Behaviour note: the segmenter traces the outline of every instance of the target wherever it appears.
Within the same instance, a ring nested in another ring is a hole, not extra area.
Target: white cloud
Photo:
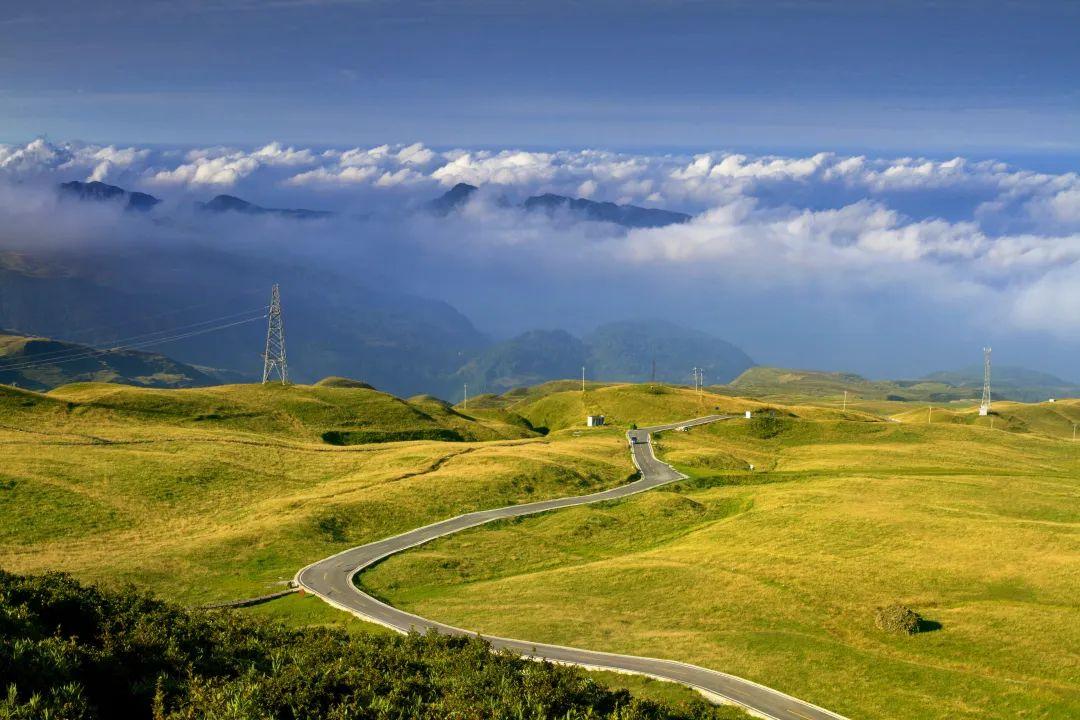
[[[1008,320],[1029,327],[1080,333],[1080,313],[1073,312],[1071,283],[1080,272],[1080,175],[1039,173],[996,162],[964,159],[878,158],[820,153],[804,157],[713,152],[694,155],[649,155],[590,150],[434,150],[420,143],[318,150],[273,142],[257,148],[209,147],[185,151],[51,142],[39,138],[23,145],[0,145],[0,177],[16,181],[60,182],[71,179],[96,179],[137,189],[142,185],[168,199],[170,190],[198,193],[228,189],[254,201],[299,197],[295,205],[321,207],[320,199],[406,197],[418,204],[460,181],[491,188],[456,217],[437,219],[441,228],[457,227],[460,246],[482,256],[511,252],[537,265],[594,262],[606,268],[733,275],[777,286],[805,283],[834,287],[901,287],[917,278],[934,278],[941,287],[919,287],[926,294],[947,297],[957,289],[976,287],[1000,299]],[[657,229],[629,230],[593,223],[575,225],[568,216],[552,221],[541,214],[524,214],[498,206],[502,196],[515,200],[544,191],[694,212],[693,222]],[[948,212],[939,210],[951,197],[966,198]],[[427,226],[419,235],[444,240]]]

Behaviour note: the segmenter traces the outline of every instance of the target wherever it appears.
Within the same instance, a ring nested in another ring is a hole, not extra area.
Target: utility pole
[[[464,385],[464,396],[463,401],[464,409],[468,410],[467,409],[468,397],[468,386],[466,382]]]
[[[848,395],[848,391],[846,390],[844,391],[843,404],[843,412],[846,412],[847,399]]]
[[[989,347],[983,347],[984,357],[984,382],[983,393],[979,413],[980,416],[989,416],[991,408],[991,353],[992,349]]]
[[[928,419],[928,423],[929,425],[932,421],[932,406],[929,406]]]
[[[264,366],[262,378],[262,383],[266,384],[275,372],[279,375],[281,384],[284,385],[288,384],[288,372],[285,345],[283,320],[279,284],[274,284],[272,288],[272,296],[269,310],[267,336],[264,354]]]
[[[656,361],[654,356],[652,362],[651,378],[651,382],[656,383]]]
[[[585,366],[582,366],[582,393],[584,394],[586,390],[586,385],[585,374],[586,370]]]

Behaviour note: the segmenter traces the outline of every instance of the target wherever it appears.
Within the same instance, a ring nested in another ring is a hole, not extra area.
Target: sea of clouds
[[[646,155],[592,150],[556,151],[436,149],[417,144],[346,148],[298,148],[275,142],[255,149],[224,147],[185,149],[58,143],[38,139],[22,145],[0,145],[0,214],[23,233],[0,233],[0,245],[22,239],[34,224],[34,236],[77,235],[68,212],[57,212],[46,190],[65,180],[97,180],[156,195],[166,201],[155,214],[182,214],[196,202],[226,192],[266,206],[337,210],[335,218],[305,223],[274,218],[219,219],[212,230],[221,237],[258,236],[260,242],[296,247],[298,236],[312,257],[331,250],[371,276],[446,300],[480,316],[477,323],[508,332],[528,326],[555,325],[570,314],[582,323],[613,318],[631,297],[646,297],[659,315],[684,306],[693,324],[728,327],[753,337],[768,352],[761,323],[806,338],[808,323],[824,344],[851,333],[890,333],[905,342],[922,334],[941,343],[953,327],[958,338],[1021,336],[1030,353],[1043,336],[1071,348],[1080,338],[1080,177],[1075,173],[1045,173],[988,160],[865,157],[822,153],[805,157],[761,156],[724,152]],[[632,229],[522,212],[516,204],[525,197],[546,192],[692,213],[691,222],[654,229]],[[440,218],[424,211],[424,204],[461,181],[483,188],[462,211]],[[525,302],[537,308],[531,323],[519,319]],[[105,236],[98,218],[86,234]],[[136,221],[116,213],[116,226]],[[239,223],[262,223],[257,233]]]

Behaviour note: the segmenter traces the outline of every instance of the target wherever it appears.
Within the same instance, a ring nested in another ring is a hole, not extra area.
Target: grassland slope
[[[583,437],[543,437],[523,424],[470,416],[432,398],[401,399],[366,388],[262,385],[217,387],[194,390],[159,390],[104,384],[76,384],[44,394],[0,386],[0,567],[23,572],[63,569],[91,581],[128,580],[184,602],[199,603],[249,597],[280,589],[299,567],[343,549],[466,511],[600,489],[626,481],[633,471],[616,430]],[[456,433],[458,442],[423,439],[334,446],[323,438],[328,431],[383,433],[384,440],[419,428]],[[283,603],[286,612],[311,613],[295,603]]]
[[[1073,649],[1080,646],[1080,611],[1074,589],[1080,585],[1080,456],[1071,440],[1045,432],[1011,432],[974,423],[918,423],[854,421],[780,406],[776,415],[663,434],[656,442],[660,455],[691,477],[678,485],[613,504],[580,508],[461,533],[390,559],[359,578],[365,588],[411,612],[485,633],[609,651],[676,659],[736,673],[856,718],[948,719],[1062,718],[1080,716],[1080,674]],[[886,634],[874,627],[875,609],[895,603],[913,608],[925,618],[924,632],[909,638]],[[1051,420],[1044,406],[1002,408],[1035,425],[1035,417]],[[1072,403],[1052,410],[1071,414]]]

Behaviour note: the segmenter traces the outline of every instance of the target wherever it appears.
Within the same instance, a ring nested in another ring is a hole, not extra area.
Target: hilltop
[[[550,193],[527,197],[519,207],[529,212],[541,212],[553,216],[559,213],[564,213],[573,218],[590,221],[611,223],[628,228],[653,228],[688,222],[692,218],[688,214],[655,208],[648,208],[627,204],[621,205],[611,202],[571,197]],[[467,183],[458,183],[442,195],[428,202],[426,206],[428,211],[440,216],[445,216],[465,205],[480,188]],[[510,200],[501,199],[503,206],[510,206]]]
[[[871,381],[855,373],[802,370],[759,366],[748,369],[732,381],[727,388],[720,389],[737,394],[761,397],[774,397],[839,398],[847,391],[851,399],[884,400],[897,402],[914,401],[948,402],[981,397],[981,381],[977,392],[940,381]]]
[[[604,324],[580,339],[560,330],[532,331],[489,347],[457,372],[457,383],[468,382],[473,389],[498,393],[513,388],[578,376],[584,366],[588,378],[604,382],[640,382],[653,379],[654,363],[656,382],[690,383],[692,367],[700,367],[711,382],[727,382],[754,364],[739,347],[717,337],[660,320],[637,320]]]
[[[71,181],[60,184],[59,189],[62,196],[75,198],[84,201],[95,201],[116,202],[122,204],[126,210],[147,211],[162,203],[160,199],[150,194],[127,190],[123,188],[98,181],[83,182],[79,181]]]
[[[841,398],[846,390],[851,400],[861,399],[882,401],[947,403],[982,398],[983,372],[981,367],[958,371],[937,372],[915,380],[869,380],[855,373],[814,371],[758,366],[745,371],[725,388],[715,388],[719,391],[763,397]],[[992,368],[992,399],[1032,402],[1080,396],[1080,386],[1049,374],[1018,367],[1003,366]]]
[[[105,382],[148,387],[189,387],[213,385],[221,381],[222,377],[217,371],[197,367],[174,360],[162,354],[132,350],[105,350],[85,345],[7,332],[0,334],[0,383],[36,390],[46,390],[74,382]]]
[[[1026,402],[1040,402],[1049,398],[1076,397],[1080,396],[1080,385],[1047,373],[1017,366],[997,365],[992,368],[992,386],[994,398],[998,398]],[[947,383],[954,386],[976,389],[980,394],[983,383],[983,366],[971,366],[960,370],[935,372],[924,377],[926,381]]]

